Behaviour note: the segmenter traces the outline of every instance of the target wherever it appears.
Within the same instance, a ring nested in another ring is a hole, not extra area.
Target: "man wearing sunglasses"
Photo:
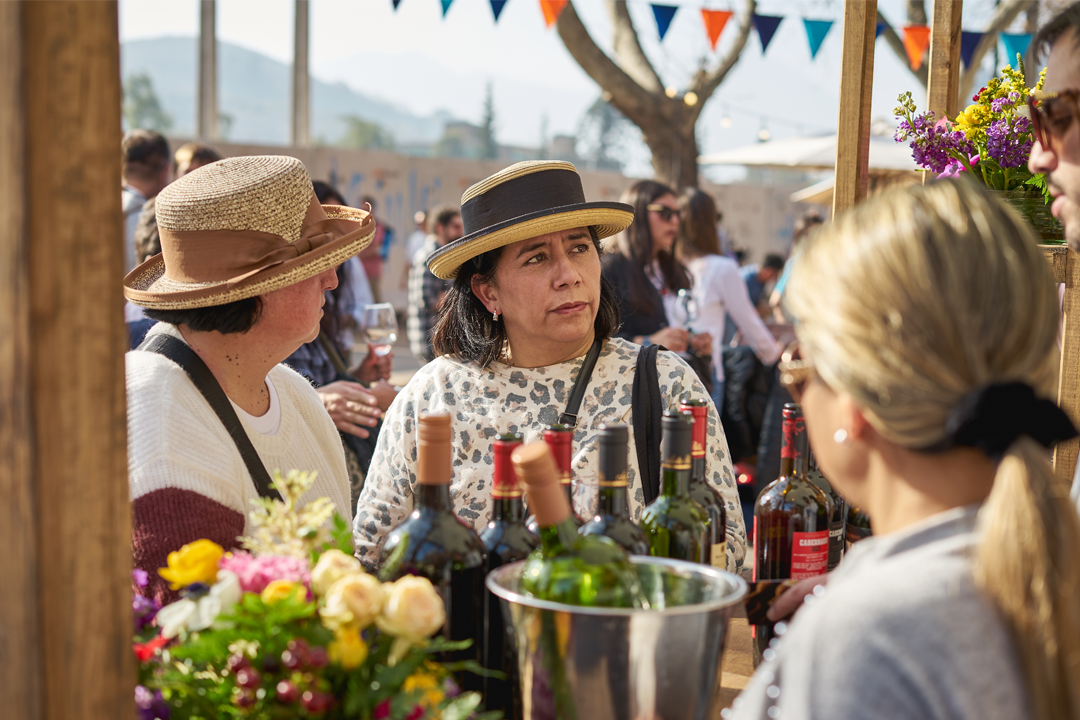
[[[1042,56],[1048,52],[1046,76],[1043,91],[1035,94],[1029,105],[1035,138],[1029,161],[1030,172],[1045,174],[1049,190],[1054,199],[1051,212],[1064,224],[1066,237],[1072,249],[1080,251],[1080,120],[1080,12],[1080,3],[1073,3],[1040,30],[1036,43],[1037,52]]]

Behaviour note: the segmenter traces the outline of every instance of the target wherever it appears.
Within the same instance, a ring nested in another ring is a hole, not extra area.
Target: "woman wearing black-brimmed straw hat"
[[[156,212],[163,250],[125,277],[125,296],[159,322],[126,360],[130,492],[133,504],[133,549],[135,566],[151,572],[165,565],[168,553],[198,539],[209,539],[228,549],[245,530],[252,498],[275,495],[266,471],[297,469],[318,472],[306,500],[328,496],[341,516],[351,518],[350,495],[341,441],[334,425],[309,382],[280,362],[318,334],[325,291],[336,286],[335,267],[371,243],[375,221],[364,210],[319,204],[305,167],[293,157],[233,157],[203,167],[174,182],[158,195]],[[162,598],[168,591],[158,580],[148,590]]]
[[[596,482],[597,432],[601,424],[633,424],[632,385],[640,346],[613,336],[619,325],[617,305],[610,289],[601,279],[600,240],[623,230],[633,222],[633,208],[618,202],[586,202],[579,176],[571,163],[537,161],[516,164],[467,189],[460,205],[466,236],[433,252],[426,263],[435,276],[454,279],[432,336],[437,359],[419,370],[388,411],[354,521],[357,555],[368,565],[376,564],[375,546],[409,513],[416,476],[416,419],[422,413],[451,413],[455,442],[453,493],[456,513],[479,531],[487,522],[490,508],[492,444],[497,433],[522,432],[527,441],[539,438],[545,425],[558,422],[589,355],[596,358],[576,420],[573,467],[576,479],[588,486]],[[715,411],[709,411],[708,479],[723,493],[728,507],[728,569],[740,569],[745,550],[745,534],[725,438]],[[673,353],[659,352],[657,362],[662,409],[674,406],[685,392],[696,398],[709,398],[693,372]],[[629,512],[637,518],[645,502],[634,449],[629,452]]]

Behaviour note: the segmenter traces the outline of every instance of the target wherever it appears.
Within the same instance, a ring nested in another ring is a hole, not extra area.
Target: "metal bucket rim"
[[[689,571],[732,582],[735,586],[733,591],[718,599],[699,603],[669,607],[662,610],[582,606],[542,600],[509,590],[498,582],[499,577],[525,565],[525,560],[504,565],[490,572],[485,579],[486,588],[501,599],[509,602],[543,610],[593,616],[626,617],[647,613],[668,616],[706,613],[734,605],[745,598],[749,590],[747,582],[741,577],[728,571],[697,563],[671,559],[631,555],[631,563],[640,564],[662,565],[677,570]]]

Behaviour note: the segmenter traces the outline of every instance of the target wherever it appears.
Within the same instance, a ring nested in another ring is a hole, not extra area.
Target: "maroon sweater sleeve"
[[[167,488],[153,491],[133,500],[132,545],[134,566],[147,572],[150,580],[149,585],[140,592],[145,595],[156,599],[163,604],[177,600],[178,593],[169,589],[169,583],[158,575],[158,569],[166,567],[168,554],[179,549],[184,545],[200,539],[209,539],[227,550],[238,549],[237,538],[244,532],[245,520],[242,514],[193,491],[174,488]]]

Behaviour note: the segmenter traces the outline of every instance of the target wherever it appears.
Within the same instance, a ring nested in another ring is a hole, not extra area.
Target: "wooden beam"
[[[3,717],[60,720],[133,717],[134,658],[131,648],[130,509],[128,500],[123,352],[126,345],[120,278],[123,272],[119,158],[121,102],[117,3],[71,1],[0,3],[18,7],[22,62],[8,64],[11,45],[7,36],[2,42],[0,118],[21,109],[25,154],[20,177],[12,178],[14,142],[5,144],[0,170],[2,272],[14,282],[15,294],[5,281],[0,304],[0,327],[26,339],[16,356],[25,364],[0,371],[0,393],[8,400],[12,378],[22,383],[31,405],[0,417],[2,434],[22,458],[30,457],[30,485],[3,499],[5,517],[17,505],[16,527],[0,522],[0,537],[36,535],[34,545],[6,544],[1,555],[22,554],[21,562],[5,558],[6,567],[36,563],[35,577],[2,578],[4,603],[12,593],[33,604],[4,606],[3,629],[29,639],[0,657],[4,681],[0,703]],[[21,74],[21,101],[9,106],[11,82]],[[7,682],[20,674],[28,676],[26,688],[12,688]],[[4,6],[0,27],[10,30],[11,8]],[[14,479],[26,485],[26,469],[16,467]],[[21,221],[18,210],[19,182],[24,186]],[[13,126],[5,121],[1,135],[7,140]]]
[[[931,39],[929,51],[928,108],[940,119],[943,115],[953,119],[958,113],[958,98],[961,63],[961,23],[963,0],[934,0],[931,30]]]
[[[198,70],[198,122],[197,132],[200,139],[215,140],[219,137],[218,109],[217,104],[216,23],[216,0],[200,0],[200,24]]]
[[[293,147],[307,147],[310,143],[310,127],[309,123],[310,111],[309,40],[309,0],[295,0],[294,49],[294,58],[292,80],[292,92],[291,139]]]
[[[866,198],[869,179],[868,167],[875,38],[876,34],[877,0],[845,0],[836,168],[833,208],[834,216]]]
[[[1062,309],[1061,354],[1057,402],[1075,423],[1080,424],[1080,253],[1063,247],[1061,252],[1055,252],[1052,256],[1057,266],[1059,257],[1065,257],[1065,289]],[[1054,463],[1055,475],[1067,483],[1072,482],[1080,450],[1080,438],[1057,444],[1054,453]]]

